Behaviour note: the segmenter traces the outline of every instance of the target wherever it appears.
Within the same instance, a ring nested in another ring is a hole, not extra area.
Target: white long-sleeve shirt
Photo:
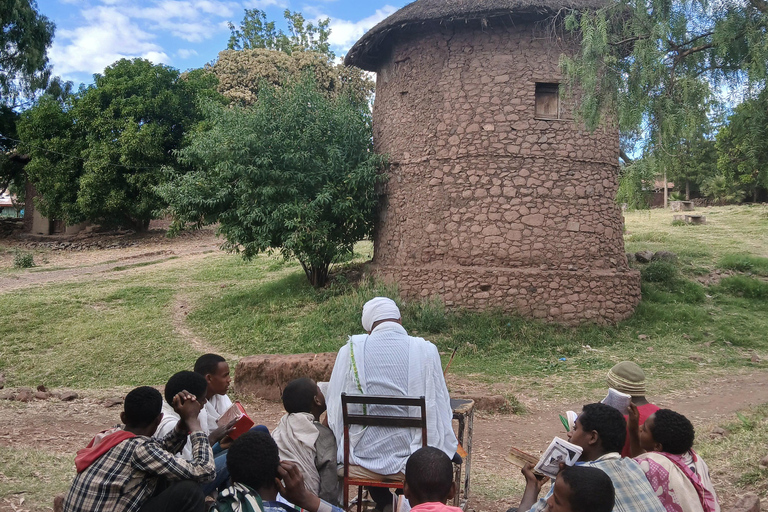
[[[448,392],[443,375],[440,357],[435,345],[421,338],[411,337],[401,325],[395,322],[384,322],[375,328],[370,335],[352,336],[344,347],[338,353],[326,395],[328,422],[337,440],[338,462],[343,464],[343,416],[341,406],[341,393],[398,396],[426,396],[428,445],[443,450],[450,458],[455,454],[458,443],[452,427],[452,411]],[[350,462],[380,474],[387,475],[404,471],[408,456],[422,446],[421,429],[401,429],[385,427],[369,427],[351,426],[350,431]],[[368,406],[368,413],[386,415],[393,412],[392,406]],[[351,403],[350,412],[361,413],[361,407]],[[408,414],[418,417],[421,412],[412,406]]]

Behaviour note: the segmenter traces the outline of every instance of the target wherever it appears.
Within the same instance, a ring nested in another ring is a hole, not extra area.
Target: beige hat
[[[608,385],[618,391],[635,396],[644,396],[646,392],[644,372],[635,362],[625,361],[614,365],[609,371],[607,377]]]

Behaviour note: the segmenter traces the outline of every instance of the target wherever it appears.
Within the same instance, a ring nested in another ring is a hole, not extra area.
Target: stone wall
[[[441,296],[447,305],[479,309],[497,307],[546,320],[574,324],[584,321],[615,322],[631,315],[640,298],[638,273],[630,270],[623,252],[623,219],[614,199],[618,185],[618,129],[608,126],[590,133],[574,122],[570,105],[562,104],[560,119],[538,119],[535,115],[536,82],[555,83],[561,79],[557,61],[564,48],[555,43],[541,25],[521,23],[488,28],[484,31],[448,28],[400,40],[379,71],[374,110],[374,138],[377,151],[389,154],[392,165],[376,230],[373,269],[388,281],[396,282],[405,297]]]

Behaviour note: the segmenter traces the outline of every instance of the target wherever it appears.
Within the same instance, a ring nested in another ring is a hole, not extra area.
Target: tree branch
[[[768,1],[764,0],[749,0],[750,4],[764,14],[768,14]]]

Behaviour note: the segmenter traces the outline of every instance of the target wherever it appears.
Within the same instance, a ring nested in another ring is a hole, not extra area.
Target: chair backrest
[[[348,395],[342,392],[341,399],[343,416],[344,436],[344,455],[345,477],[347,472],[349,463],[349,425],[374,426],[401,428],[420,428],[422,432],[422,446],[427,446],[427,428],[426,405],[425,396],[413,397],[401,396],[397,397],[376,395]],[[369,405],[385,405],[405,407],[420,407],[420,416],[411,416],[407,413],[403,415],[377,415],[367,414],[364,408]],[[364,406],[363,414],[349,412],[347,404],[360,404]]]

